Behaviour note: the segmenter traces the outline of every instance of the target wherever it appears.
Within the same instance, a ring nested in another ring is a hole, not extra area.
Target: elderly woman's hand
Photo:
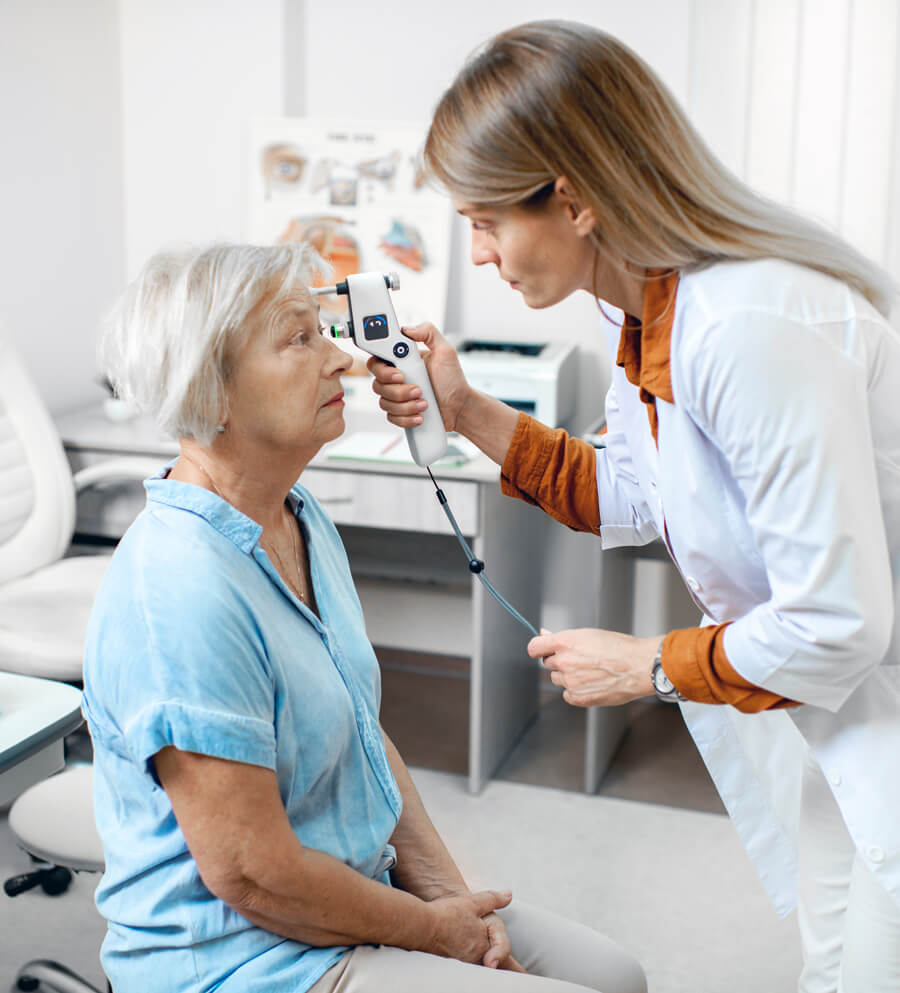
[[[410,327],[403,327],[403,333],[412,340],[425,345],[428,350],[423,356],[432,386],[441,411],[445,429],[450,432],[456,430],[460,412],[473,392],[464,376],[455,350],[433,324],[426,323]],[[389,422],[404,428],[413,427],[422,422],[421,414],[427,405],[418,387],[406,384],[401,373],[395,368],[372,356],[366,364],[374,377],[373,390],[380,398],[380,407],[387,412]]]
[[[540,659],[551,672],[551,682],[564,688],[563,699],[574,706],[619,705],[641,697],[655,695],[650,674],[661,637],[638,638],[611,631],[584,628],[553,633],[544,630],[528,643],[528,655]]]
[[[475,893],[462,893],[437,898],[429,902],[428,906],[433,913],[434,929],[431,942],[424,950],[431,953],[471,963],[490,963],[485,959],[509,956],[509,944],[502,924],[493,912],[509,904],[511,892],[480,891]]]
[[[522,972],[527,972],[511,954],[511,947],[504,922],[497,914],[493,913],[484,918],[488,931],[490,946],[482,960],[482,964],[490,968],[495,968],[507,971]]]

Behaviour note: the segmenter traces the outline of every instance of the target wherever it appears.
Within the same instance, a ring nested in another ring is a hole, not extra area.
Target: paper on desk
[[[337,440],[326,449],[328,459],[373,461],[387,463],[410,465],[416,465],[411,456],[404,431],[391,431],[389,432],[357,432]],[[479,450],[470,442],[458,434],[449,434],[447,453],[433,464],[437,466],[456,466],[465,464],[476,456]]]

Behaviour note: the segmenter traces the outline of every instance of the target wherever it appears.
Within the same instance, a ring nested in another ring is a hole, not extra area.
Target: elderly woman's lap
[[[646,993],[646,983],[643,971],[636,959],[603,935],[572,920],[517,901],[500,913],[506,924],[515,957],[529,971],[529,975],[490,969],[420,952],[412,952],[388,946],[360,946],[346,955],[313,986],[309,993],[368,993],[372,990],[389,990],[393,993],[458,993],[463,990],[475,993]]]

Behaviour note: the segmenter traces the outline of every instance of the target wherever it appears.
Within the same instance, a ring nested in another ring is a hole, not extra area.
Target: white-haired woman
[[[900,990],[900,637],[900,338],[886,320],[895,290],[886,275],[835,236],[752,193],[714,159],[656,75],[627,46],[588,25],[539,21],[501,33],[471,58],[439,102],[426,142],[425,163],[472,225],[472,262],[493,265],[531,307],[548,307],[580,289],[625,313],[622,325],[604,320],[614,376],[606,399],[608,442],[599,452],[470,389],[452,349],[432,326],[408,331],[431,351],[426,359],[446,426],[467,436],[502,466],[503,491],[536,503],[566,524],[599,535],[604,548],[663,539],[705,619],[703,626],[644,639],[591,629],[541,633],[527,648],[550,668],[568,703],[583,706],[617,704],[652,694],[682,702],[684,716],[776,908],[784,914],[799,902],[804,959],[801,991]],[[397,425],[414,426],[426,402],[393,369],[370,360],[383,406]]]
[[[95,811],[107,863],[96,901],[110,923],[101,959],[115,989],[155,993],[390,990],[399,993],[478,991],[553,993],[588,989],[644,993],[644,976],[637,961],[591,929],[532,907],[508,905],[510,893],[470,892],[422,806],[405,765],[379,724],[380,674],[338,533],[321,508],[296,480],[320,447],[344,431],[341,377],[351,358],[321,335],[317,308],[307,289],[312,258],[305,246],[221,246],[153,258],[122,298],[106,335],[107,370],[121,394],[149,412],[181,442],[179,458],[146,483],[147,505],[119,544],[95,604],[86,646],[84,709],[95,747]]]

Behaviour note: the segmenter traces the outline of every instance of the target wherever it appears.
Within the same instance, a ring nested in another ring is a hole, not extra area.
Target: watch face
[[[673,692],[674,686],[667,676],[661,666],[657,666],[654,672],[653,682],[656,689],[659,693],[665,694],[669,694]]]

